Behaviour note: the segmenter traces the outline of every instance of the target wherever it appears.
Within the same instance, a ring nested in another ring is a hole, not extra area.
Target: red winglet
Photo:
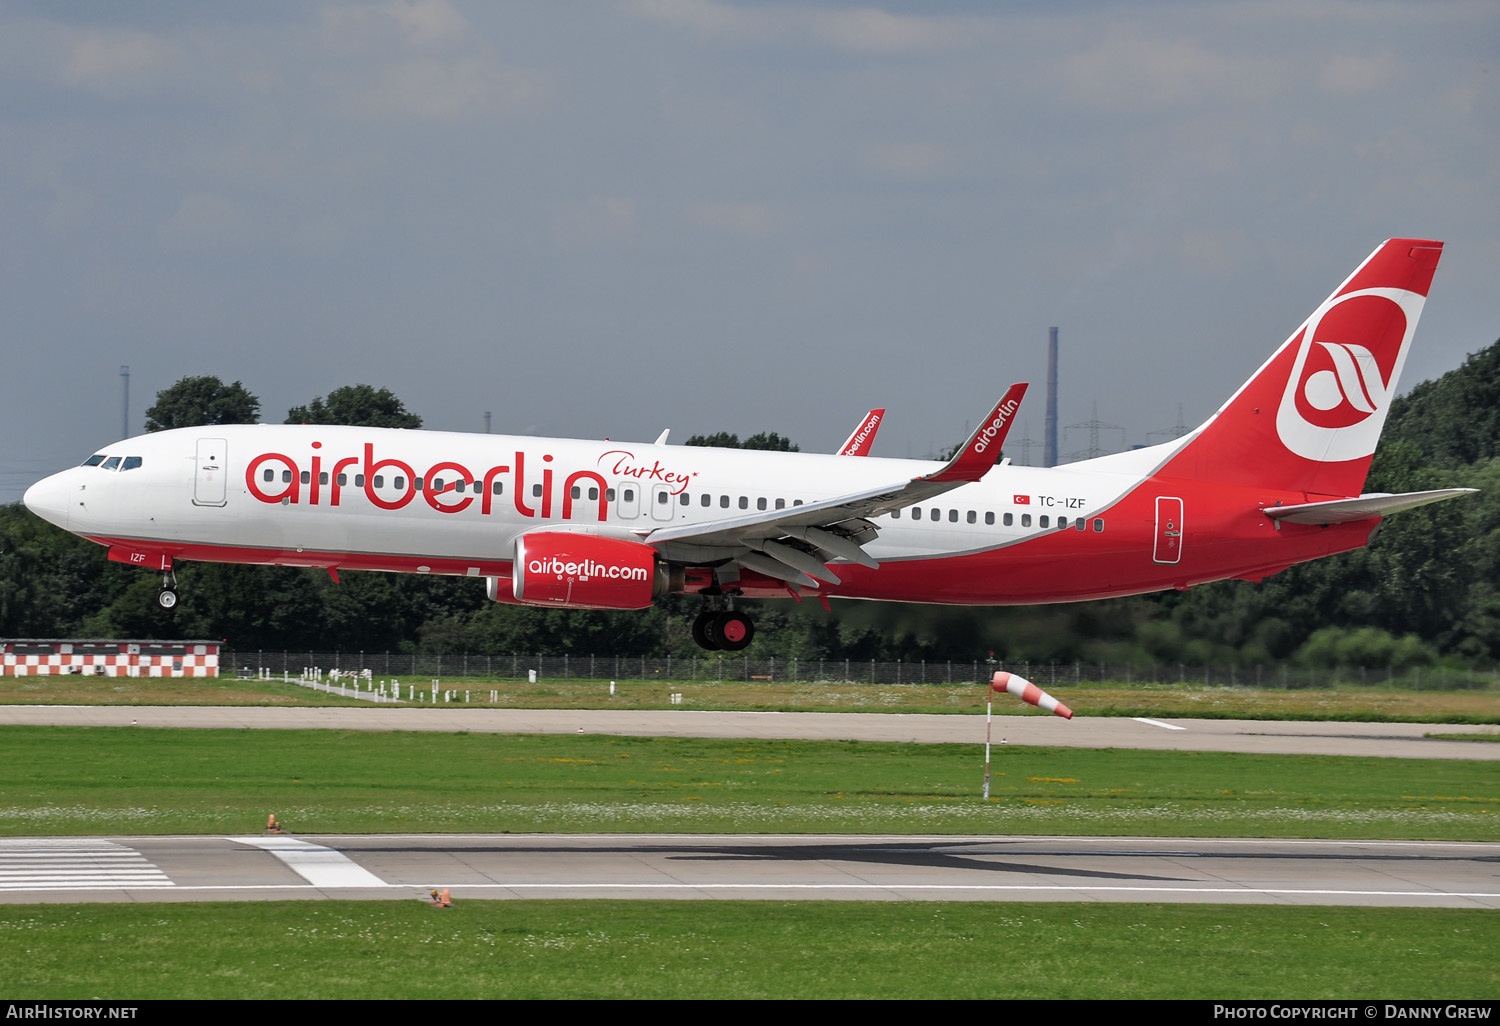
[[[870,410],[857,428],[838,450],[838,455],[853,456],[867,456],[886,410],[883,408]]]
[[[973,482],[981,480],[996,462],[1017,410],[1028,387],[1026,383],[1015,383],[1011,387],[960,450],[941,471],[922,479],[931,482]]]

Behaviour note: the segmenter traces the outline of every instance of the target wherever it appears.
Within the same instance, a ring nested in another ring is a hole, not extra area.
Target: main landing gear
[[[706,609],[695,618],[692,627],[693,638],[700,647],[709,650],[739,651],[747,647],[754,638],[754,622],[744,613],[730,609],[717,611]]]

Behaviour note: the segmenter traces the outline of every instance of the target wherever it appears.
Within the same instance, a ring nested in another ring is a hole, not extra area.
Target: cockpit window
[[[121,457],[115,456],[111,456],[106,459],[102,465],[102,469],[112,471],[117,469],[121,461]]]
[[[131,456],[125,458],[120,468],[122,472],[138,468],[142,466],[143,458],[138,456]]]
[[[88,458],[81,466],[92,467],[97,466],[105,460],[105,454],[97,454]]]

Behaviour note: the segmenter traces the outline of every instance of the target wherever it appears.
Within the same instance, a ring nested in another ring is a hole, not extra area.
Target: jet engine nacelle
[[[657,595],[666,592],[666,575],[658,570],[656,549],[637,541],[572,532],[540,531],[523,534],[515,540],[511,588],[515,601],[529,605],[603,609],[636,609],[650,606]]]

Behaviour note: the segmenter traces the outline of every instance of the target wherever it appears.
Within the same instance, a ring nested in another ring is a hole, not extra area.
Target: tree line
[[[1287,660],[1312,665],[1422,666],[1440,660],[1487,665],[1500,659],[1500,345],[1499,340],[1438,379],[1421,383],[1393,404],[1365,491],[1395,492],[1454,486],[1479,487],[1479,495],[1410,510],[1387,519],[1367,548],[1290,568],[1258,585],[1229,580],[1180,592],[1076,604],[1023,607],[954,607],[837,601],[830,613],[815,602],[758,602],[752,658],[967,661],[989,655],[1012,661],[1261,665]],[[106,560],[102,549],[41,521],[18,504],[0,507],[0,634],[10,637],[223,637],[235,649],[324,649],[477,654],[560,653],[687,657],[700,655],[688,628],[698,600],[676,595],[645,611],[556,610],[489,603],[477,581],[457,578],[346,572],[338,585],[321,570],[185,563],[178,569],[181,603],[170,612],[155,605],[156,577]],[[147,429],[256,422],[261,402],[239,382],[191,376],[162,391],[147,414]],[[391,390],[357,383],[290,409],[285,422],[416,428],[423,422]],[[742,439],[727,433],[693,436],[687,443],[797,451],[789,439],[769,431]]]

